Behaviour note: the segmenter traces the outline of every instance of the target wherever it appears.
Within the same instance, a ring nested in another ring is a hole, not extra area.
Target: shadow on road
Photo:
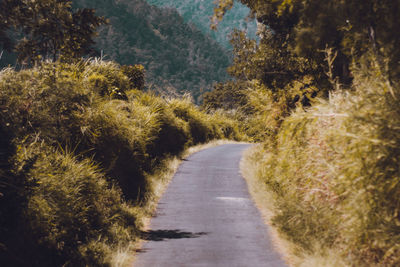
[[[195,233],[189,232],[183,232],[180,230],[151,230],[147,231],[142,231],[141,234],[141,239],[149,241],[163,241],[167,239],[174,239],[193,238],[197,238],[203,235],[204,235],[208,234],[204,232]]]

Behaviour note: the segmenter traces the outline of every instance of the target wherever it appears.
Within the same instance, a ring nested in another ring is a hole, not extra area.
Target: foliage
[[[129,65],[125,65],[121,67],[121,71],[129,78],[131,88],[135,88],[139,90],[143,90],[145,85],[145,70],[143,66],[141,65],[135,65],[133,66]]]
[[[132,242],[138,237],[146,201],[151,198],[153,189],[149,175],[164,164],[165,159],[173,155],[179,155],[187,146],[219,138],[241,139],[236,122],[219,114],[205,114],[187,99],[164,99],[136,89],[142,85],[143,69],[140,65],[123,67],[113,62],[93,60],[77,62],[73,64],[59,63],[43,63],[34,68],[17,71],[9,68],[0,71],[0,163],[2,167],[0,174],[0,196],[2,203],[0,207],[0,261],[6,266],[110,266],[120,251],[132,252]],[[127,76],[133,74],[140,79],[134,80]]]
[[[397,25],[398,18],[394,16],[400,5],[396,2],[378,4],[374,1],[363,2],[351,1],[339,1],[323,4],[319,1],[272,1],[242,0],[252,11],[259,24],[258,34],[261,38],[260,42],[247,38],[244,32],[237,31],[233,32],[231,41],[234,48],[234,62],[228,69],[229,74],[236,79],[236,85],[230,82],[223,86],[216,87],[215,91],[205,95],[205,104],[212,108],[235,108],[239,113],[252,114],[251,118],[264,118],[267,122],[269,117],[275,121],[282,122],[296,106],[309,107],[316,96],[327,98],[331,90],[339,88],[350,88],[354,75],[350,70],[350,62],[359,67],[363,64],[362,59],[367,52],[375,55],[381,72],[387,76],[390,84],[396,84],[397,70],[397,50],[393,45],[400,41],[391,26],[385,29],[385,25]],[[272,92],[258,94],[261,100],[266,93],[270,105],[277,107],[280,112],[269,114],[265,112],[263,116],[248,104],[248,99],[242,102],[241,95],[250,96],[256,84]],[[214,16],[215,20],[219,21],[235,2],[233,0],[217,1]],[[274,131],[260,129],[248,119],[248,134],[252,137],[273,135]],[[279,129],[280,123],[271,123],[271,128]]]
[[[18,258],[24,261],[21,265],[40,266],[46,265],[59,266],[66,264],[70,266],[107,266],[115,248],[131,243],[139,226],[137,220],[139,216],[137,210],[123,201],[123,197],[118,187],[110,185],[106,178],[90,159],[79,160],[68,152],[61,153],[53,148],[47,148],[43,145],[32,144],[23,145],[17,154],[15,164],[22,165],[27,161],[35,160],[32,170],[27,174],[28,180],[35,184],[31,187],[32,192],[23,216],[19,219],[27,223],[23,230],[25,242],[15,248],[11,247]],[[26,255],[26,246],[30,246],[34,249]],[[20,231],[9,237],[19,239]]]
[[[246,106],[248,102],[248,97],[246,94],[246,83],[234,82],[228,82],[222,83],[215,84],[211,92],[206,92],[203,96],[203,102],[202,104],[204,108],[209,109],[215,109],[213,110],[220,109],[229,110],[238,109],[242,108]]]
[[[191,144],[198,144],[208,142],[215,136],[219,138],[226,138],[232,140],[239,140],[243,137],[240,134],[238,126],[236,121],[227,117],[226,115],[220,112],[206,113],[199,112],[191,103],[187,97],[184,101],[173,99],[169,102],[171,109],[176,116],[187,122],[189,131],[191,135]]]
[[[333,1],[325,2],[310,0],[305,1],[289,0],[276,1],[242,0],[252,11],[260,24],[260,44],[246,38],[243,33],[236,32],[233,36],[235,51],[234,64],[228,70],[241,84],[246,83],[248,87],[232,86],[231,95],[244,92],[247,97],[248,116],[239,115],[248,135],[257,140],[264,141],[264,148],[256,153],[255,160],[259,162],[257,175],[273,194],[276,208],[273,221],[284,237],[295,244],[293,252],[303,258],[302,266],[311,266],[306,263],[323,261],[327,266],[345,265],[354,266],[399,266],[399,168],[397,160],[399,152],[399,111],[398,107],[399,89],[399,37],[393,25],[398,25],[399,1]],[[219,20],[235,1],[226,0],[217,2],[215,18]],[[223,108],[220,98],[207,97],[207,102]],[[222,90],[218,88],[212,95],[218,96]]]
[[[210,19],[213,14],[214,0],[195,0],[191,1],[181,0],[146,0],[149,4],[162,7],[175,8],[185,20],[185,22],[194,24],[195,26],[205,34],[210,36],[223,47],[230,50],[231,48],[229,40],[229,36],[233,29],[237,29],[244,30],[250,38],[256,38],[256,32],[257,28],[255,18],[249,16],[250,10],[245,6],[239,3],[234,6],[228,11],[226,13],[223,19],[218,24],[217,30],[211,30],[212,21]]]
[[[84,73],[85,81],[87,81],[94,91],[98,92],[102,96],[107,96],[111,98],[118,99],[127,99],[126,92],[131,88],[136,88],[129,86],[134,85],[127,76],[122,70],[119,65],[113,62],[94,61],[91,65],[85,68]],[[130,66],[125,67],[128,68],[134,68],[136,67]],[[144,71],[143,67],[138,67],[138,69],[142,69]]]
[[[4,48],[10,50],[12,45],[12,42],[7,33],[7,32],[11,26],[11,21],[7,20],[8,12],[6,11],[13,9],[14,7],[18,2],[14,1],[3,1],[0,3],[2,8],[0,10],[0,45]]]
[[[398,65],[399,55],[398,48],[400,40],[396,30],[400,5],[398,1],[377,1],[373,0],[367,1],[338,1],[326,3],[316,0],[301,1],[297,0],[262,1],[256,0],[240,0],[252,10],[259,22],[267,26],[273,32],[272,37],[280,41],[281,45],[297,56],[304,57],[319,68],[324,65],[325,56],[321,52],[328,46],[337,51],[337,57],[334,63],[334,76],[338,78],[342,84],[350,84],[352,77],[349,67],[353,57],[357,60],[368,51],[372,49],[380,62],[381,67],[389,74],[390,79],[397,80],[399,75]],[[232,6],[233,1],[218,1],[218,7],[214,17],[221,19],[226,11]],[[386,58],[388,62],[386,66],[383,62]],[[319,69],[318,73],[324,70]]]
[[[104,58],[113,60],[122,65],[128,65],[139,64],[145,67],[147,87],[155,91],[164,92],[171,88],[181,94],[187,91],[191,92],[198,103],[202,92],[210,90],[214,82],[221,82],[226,80],[228,76],[226,69],[230,62],[228,52],[212,39],[204,34],[193,25],[184,22],[183,18],[174,10],[149,5],[145,0],[123,1],[107,0],[103,1],[85,0],[71,1],[62,1],[58,0],[22,1],[3,0],[2,5],[14,5],[10,7],[0,8],[0,43],[3,38],[1,32],[5,33],[9,30],[13,30],[13,34],[7,36],[8,43],[4,40],[2,49],[11,42],[20,43],[24,53],[20,54],[20,58],[31,57],[35,61],[58,58],[66,60],[71,57],[92,56],[100,56],[100,51]],[[16,64],[16,55],[5,51],[0,61],[0,67]],[[103,25],[98,28],[98,35],[95,39],[95,28],[99,23]],[[46,10],[55,4],[57,8],[51,9],[53,13]],[[25,8],[31,6],[32,10],[28,12]],[[105,20],[109,21],[107,25],[102,24]],[[6,23],[6,18],[14,19]],[[94,9],[96,14],[103,17],[94,16]],[[20,25],[15,29],[11,26]],[[36,17],[31,16],[38,13]],[[10,14],[15,14],[15,18]]]
[[[234,47],[234,62],[228,69],[229,74],[239,80],[246,81],[257,79],[273,91],[282,90],[289,83],[296,80],[300,80],[304,77],[315,73],[315,67],[307,60],[303,58],[297,57],[289,51],[283,40],[275,38],[269,33],[270,36],[262,39],[259,44],[254,40],[247,39],[243,32],[234,31],[231,41]]]
[[[226,69],[230,62],[229,54],[222,46],[202,32],[193,25],[185,22],[181,15],[175,10],[168,8],[161,8],[149,5],[145,0],[125,0],[121,1],[109,0],[102,1],[88,0],[73,1],[75,6],[81,8],[96,8],[96,13],[109,19],[110,23],[100,28],[95,47],[98,51],[102,51],[106,58],[117,62],[122,65],[142,64],[145,68],[146,74],[147,88],[154,91],[165,92],[169,88],[173,88],[180,94],[190,92],[198,103],[202,92],[210,90],[214,82],[221,82],[227,80],[228,76]]]
[[[397,129],[399,124],[398,87],[391,87],[387,79],[380,71],[379,63],[375,60],[364,61],[362,69],[354,70],[355,80],[354,92],[338,92],[331,95],[329,101],[322,101],[306,111],[299,108],[284,120],[273,143],[269,140],[264,143],[264,150],[259,155],[257,160],[263,162],[258,169],[259,175],[275,195],[277,212],[273,220],[275,224],[286,237],[297,245],[295,253],[300,254],[305,258],[315,255],[323,257],[332,251],[340,255],[344,262],[350,265],[365,266],[397,266],[399,262],[399,221],[398,217],[399,201],[399,168],[397,161],[399,150],[399,138]]]
[[[241,122],[240,128],[252,141],[263,141],[274,137],[285,118],[290,115],[291,111],[298,107],[307,108],[317,102],[315,97],[324,95],[314,86],[312,86],[312,78],[306,75],[302,80],[290,82],[283,90],[277,91],[271,90],[258,80],[229,82],[224,84],[216,84],[214,90],[204,95],[203,109],[218,110],[219,108],[236,120]]]
[[[96,33],[96,28],[106,22],[104,18],[95,16],[93,9],[83,9],[72,11],[72,1],[68,0],[51,0],[29,1],[24,0],[14,1],[5,0],[1,2],[1,16],[6,22],[8,29],[13,29],[22,36],[17,42],[15,49],[18,54],[18,58],[20,62],[35,63],[42,59],[51,59],[55,61],[59,59],[68,60],[81,57],[89,52],[92,45],[94,44],[93,39]]]
[[[319,90],[320,86],[330,84],[326,74],[320,70],[318,66],[305,58],[296,56],[289,48],[287,41],[277,37],[270,31],[264,31],[265,36],[258,42],[247,38],[244,32],[236,31],[233,32],[231,41],[234,48],[234,60],[232,65],[228,69],[229,74],[236,79],[234,82],[227,82],[223,85],[218,85],[214,87],[214,91],[204,94],[204,105],[214,108],[222,108],[228,110],[233,108],[247,115],[252,114],[251,118],[257,118],[259,114],[255,115],[257,107],[250,105],[248,99],[249,95],[253,95],[253,89],[261,87],[271,92],[266,92],[270,102],[267,105],[279,106],[279,119],[276,114],[272,115],[279,122],[293,110],[298,102],[304,107],[309,107],[317,95],[326,96],[330,87],[326,90]],[[255,140],[261,140],[259,137],[274,133],[257,128],[258,124],[251,123],[245,127],[250,130],[249,135],[255,137]],[[267,118],[269,108],[263,112]],[[258,96],[263,99],[262,93]],[[242,120],[248,118],[239,118]],[[272,126],[275,127],[280,124]]]

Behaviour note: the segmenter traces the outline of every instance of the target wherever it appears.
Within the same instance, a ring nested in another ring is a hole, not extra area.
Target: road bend
[[[143,237],[146,241],[138,253],[134,267],[178,267],[182,266],[205,267],[277,267],[286,266],[280,255],[275,251],[270,240],[267,227],[264,223],[259,212],[251,200],[246,184],[239,171],[239,164],[243,151],[250,145],[240,144],[229,144],[207,149],[194,154],[182,163],[158,205],[156,215],[152,218],[149,231],[143,233]]]

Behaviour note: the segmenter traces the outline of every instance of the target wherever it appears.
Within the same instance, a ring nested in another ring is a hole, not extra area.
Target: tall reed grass
[[[354,70],[355,80],[353,90],[331,93],[329,100],[324,100],[308,109],[299,108],[283,121],[275,137],[265,142],[261,152],[256,154],[260,163],[256,175],[265,183],[273,194],[275,201],[275,215],[272,220],[284,237],[295,244],[293,252],[304,260],[296,265],[303,266],[308,262],[322,266],[398,266],[400,262],[400,219],[399,215],[400,203],[400,166],[398,162],[400,151],[400,107],[398,103],[400,95],[400,87],[391,85],[373,60]]]

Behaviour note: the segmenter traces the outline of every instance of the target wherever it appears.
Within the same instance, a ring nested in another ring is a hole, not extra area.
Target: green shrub
[[[187,123],[191,138],[193,144],[205,143],[213,139],[223,139],[240,140],[245,137],[241,135],[238,122],[234,119],[230,118],[222,111],[213,111],[210,113],[201,112],[197,107],[193,105],[189,98],[186,97],[182,99],[171,99],[168,101],[169,107],[177,117],[181,119]]]
[[[95,60],[85,66],[85,69],[83,74],[84,78],[84,82],[86,82],[91,90],[98,92],[102,96],[107,96],[111,98],[118,99],[122,99],[126,100],[126,91],[132,88],[130,86],[130,80],[121,70],[119,65],[111,61],[108,62]]]
[[[167,100],[139,90],[143,88],[143,68],[139,66],[121,68],[117,63],[93,60],[79,62],[74,64],[46,63],[31,69],[21,70],[5,69],[0,72],[0,196],[2,203],[0,210],[0,261],[8,266],[108,266],[116,263],[121,252],[132,255],[132,243],[138,236],[140,221],[147,200],[151,199],[154,179],[149,177],[157,169],[162,169],[165,159],[173,155],[179,155],[187,146],[219,138],[241,139],[236,121],[227,118],[221,113],[205,114],[188,99]]]
[[[174,99],[170,100],[169,103],[170,108],[172,109],[175,115],[188,123],[191,138],[193,144],[205,143],[213,138],[213,131],[212,127],[208,122],[209,117],[204,113],[202,113],[197,109],[195,107],[188,98],[182,100]]]
[[[248,85],[244,82],[238,81],[230,81],[225,83],[219,83],[213,86],[213,90],[209,92],[204,93],[203,98],[203,107],[207,109],[222,109],[227,110],[238,109],[242,109],[247,105],[248,101],[247,90]]]
[[[210,122],[213,128],[214,135],[222,139],[236,140],[237,141],[246,139],[246,138],[242,133],[240,129],[238,121],[228,116],[225,111],[220,110],[216,110],[209,114],[211,116],[210,118]]]
[[[139,90],[143,90],[145,85],[145,70],[143,66],[141,65],[132,65],[134,66],[128,65],[123,65],[121,68],[122,73],[126,75],[128,77],[130,84],[130,88],[134,88]]]
[[[205,94],[203,104],[203,109],[212,110],[225,110],[225,114],[229,114],[235,120],[241,122],[240,127],[241,132],[245,132],[250,140],[257,142],[263,141],[266,138],[273,137],[277,132],[283,120],[297,107],[307,108],[316,102],[316,98],[320,93],[318,89],[313,86],[313,80],[310,76],[306,76],[299,80],[295,80],[291,82],[282,90],[277,91],[267,87],[258,80],[230,82],[216,85],[213,91]]]
[[[53,265],[81,266],[85,265],[96,266],[106,266],[114,246],[124,242],[129,242],[138,227],[136,220],[137,214],[133,208],[124,203],[118,187],[111,186],[97,167],[89,159],[78,160],[68,152],[61,153],[42,144],[27,144],[19,147],[15,164],[23,166],[34,158],[34,163],[26,178],[32,183],[31,192],[24,215],[27,229],[31,232],[28,237],[32,243],[36,243],[41,248],[31,255],[33,262],[41,259]],[[115,227],[127,230],[129,235],[114,232]],[[102,249],[91,246],[94,241],[101,243]]]
[[[284,120],[273,143],[265,142],[264,151],[258,159],[263,162],[258,171],[276,197],[277,214],[273,219],[274,223],[286,237],[298,245],[300,253],[323,255],[332,249],[338,252],[349,265],[362,266],[397,266],[400,262],[399,252],[400,234],[399,214],[400,192],[400,170],[398,162],[400,151],[400,112],[398,101],[400,95],[399,87],[392,87],[373,62],[364,65],[363,69],[354,70],[355,78],[354,92],[338,92],[331,95],[329,101],[322,101],[305,111],[301,107]]]

